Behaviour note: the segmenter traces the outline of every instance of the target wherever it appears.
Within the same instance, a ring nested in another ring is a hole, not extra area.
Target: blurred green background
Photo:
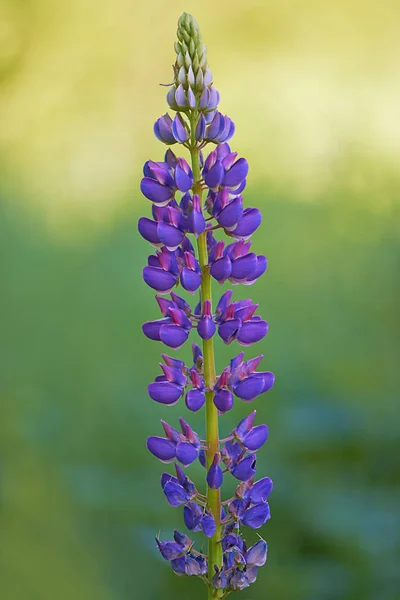
[[[172,423],[186,410],[182,404],[168,410],[146,398],[146,385],[157,375],[160,346],[142,337],[140,324],[159,315],[152,293],[140,279],[149,248],[136,232],[137,218],[150,213],[150,204],[138,191],[142,162],[162,159],[163,148],[152,136],[153,121],[165,111],[165,90],[157,84],[170,82],[176,21],[183,10],[192,12],[201,24],[216,85],[222,96],[221,109],[235,120],[238,132],[231,146],[249,159],[251,168],[245,200],[263,210],[264,219],[253,245],[269,258],[269,273],[252,287],[236,291],[237,297],[251,295],[270,324],[269,336],[246,354],[265,353],[264,367],[277,373],[276,387],[253,405],[270,428],[270,438],[259,459],[259,470],[276,481],[271,501],[272,518],[261,531],[269,544],[269,559],[256,584],[241,593],[242,600],[395,600],[400,598],[399,439],[399,322],[400,6],[397,0],[337,0],[283,0],[139,2],[132,0],[0,0],[0,236],[1,252],[0,597],[5,600],[108,600],[205,598],[202,582],[177,578],[156,552],[153,537],[160,529],[165,537],[183,523],[181,511],[168,507],[158,482],[162,467],[145,449],[145,436],[160,433],[160,417]],[[237,400],[234,412],[220,419],[224,435],[249,409]],[[217,344],[219,369],[239,348]],[[202,414],[190,420],[203,433]],[[198,479],[202,471],[192,466],[189,474]]]

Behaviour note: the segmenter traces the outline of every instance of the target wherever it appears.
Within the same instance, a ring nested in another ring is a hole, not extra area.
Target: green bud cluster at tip
[[[193,16],[187,13],[183,13],[178,22],[177,36],[178,40],[175,43],[175,49],[177,56],[175,64],[175,81],[176,85],[182,84],[186,91],[190,86],[195,93],[202,91],[204,84],[204,77],[209,70],[207,63],[207,52],[206,47],[203,43],[199,27]],[[207,75],[210,77],[211,73]]]

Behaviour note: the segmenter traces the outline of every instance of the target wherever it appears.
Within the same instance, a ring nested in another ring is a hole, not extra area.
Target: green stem
[[[207,506],[212,513],[216,523],[216,532],[213,537],[209,539],[208,548],[209,581],[208,600],[214,600],[222,597],[222,590],[217,590],[212,587],[211,581],[214,574],[214,565],[220,568],[222,564],[221,525],[221,498],[219,489],[212,489],[207,487]],[[209,468],[215,455],[219,450],[218,411],[213,402],[214,391],[206,391],[206,422],[207,468]],[[206,299],[212,302],[211,285],[211,278],[208,263],[208,257],[206,232],[202,232],[197,241],[198,246],[199,262],[202,272],[201,299],[202,305]],[[213,339],[203,340],[204,375],[206,389],[213,390],[216,378]],[[199,150],[196,146],[194,134],[197,121],[197,116],[191,119],[191,148],[190,148],[192,167],[195,182],[193,191],[202,197],[202,187],[200,181],[200,169]]]

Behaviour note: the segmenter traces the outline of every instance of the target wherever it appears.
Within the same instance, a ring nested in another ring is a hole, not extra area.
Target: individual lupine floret
[[[215,218],[220,226],[224,228],[227,231],[234,230],[240,221],[243,211],[243,198],[240,194],[232,198],[228,187],[223,187],[219,192],[214,195],[212,202],[212,214]]]
[[[201,444],[198,436],[182,418],[180,418],[182,433],[180,433],[163,420],[161,420],[166,436],[166,438],[155,436],[151,436],[147,438],[147,447],[151,453],[163,462],[167,463],[176,460],[185,466],[187,466],[197,459]]]
[[[159,363],[163,371],[163,375],[157,376],[154,382],[148,385],[148,390],[149,396],[154,400],[163,404],[172,405],[176,403],[183,394],[187,383],[187,371],[183,363],[181,364],[183,365],[175,364],[180,362],[173,363],[168,360],[174,361],[175,360],[163,355],[164,360],[166,364]]]
[[[199,335],[202,339],[207,340],[211,338],[214,334],[216,330],[216,326],[215,322],[212,317],[211,310],[211,304],[209,300],[205,300],[203,304],[203,309],[202,316],[199,322],[198,321],[197,331]]]
[[[228,506],[228,510],[231,515],[237,524],[241,523],[254,529],[261,527],[270,517],[270,511],[267,499],[272,490],[273,485],[271,479],[267,477],[262,479],[255,483],[252,476],[249,479],[239,484],[235,493],[235,497]]]
[[[170,251],[164,247],[154,255],[148,256],[148,264],[143,270],[143,279],[149,286],[159,293],[166,294],[170,292],[177,283],[179,279],[180,271],[177,259],[174,252]]]
[[[211,489],[217,489],[221,487],[223,480],[223,473],[219,465],[220,461],[220,456],[218,452],[214,456],[213,461],[208,471],[207,476],[207,483]]]
[[[228,411],[233,407],[234,403],[234,397],[232,392],[227,388],[229,377],[229,369],[225,369],[222,373],[218,378],[214,387],[214,394],[213,401],[219,412],[223,414]]]
[[[189,132],[186,123],[178,113],[173,120],[167,112],[155,122],[154,127],[154,132],[157,138],[162,142],[168,145],[172,145],[176,143],[185,143],[189,137]]]
[[[245,401],[251,401],[259,395],[271,389],[275,380],[274,374],[268,371],[260,372],[254,371],[262,358],[262,355],[248,361],[242,362],[243,353],[241,353],[231,361],[231,370],[228,385],[235,395]]]
[[[184,251],[183,256],[182,269],[180,275],[180,282],[182,286],[188,291],[193,292],[199,288],[201,284],[201,270],[197,260],[196,261],[195,255],[188,251]]]
[[[185,556],[193,546],[193,542],[184,534],[180,534],[176,529],[174,532],[174,540],[161,541],[156,535],[156,542],[159,550],[164,559],[171,561],[179,558]]]
[[[227,143],[217,145],[216,149],[209,154],[204,163],[202,174],[206,185],[214,192],[218,192],[221,186],[227,187],[232,195],[238,195],[245,189],[248,172],[248,164],[245,158],[237,159],[237,153],[231,151]]]
[[[185,301],[175,294],[170,294],[174,300],[169,300],[156,296],[162,313],[165,317],[144,323],[142,327],[143,332],[149,339],[162,342],[173,349],[177,349],[187,340],[192,324],[188,314],[190,315],[190,308]]]
[[[193,172],[185,159],[176,157],[170,150],[166,157],[166,162],[157,162],[149,160],[145,163],[143,171],[144,175],[140,185],[141,190],[145,197],[160,206],[164,206],[172,200],[178,190],[184,193],[191,189],[193,185]]]
[[[221,144],[229,141],[233,136],[235,132],[235,126],[232,120],[227,116],[223,116],[218,110],[214,116],[211,122],[206,126],[204,136],[203,136],[206,141],[213,142],[217,144]]]
[[[241,345],[245,346],[250,345],[259,341],[267,334],[268,328],[268,323],[254,314],[259,304],[253,304],[250,299],[244,300],[237,302],[225,302],[225,298],[230,298],[232,292],[229,289],[222,297],[216,309],[216,320],[218,327],[218,333],[224,343],[229,344],[235,340]]]
[[[161,248],[163,246],[172,251],[176,250],[183,241],[185,233],[185,218],[181,211],[178,207],[173,205],[174,200],[164,207],[153,205],[153,214],[156,220],[153,220],[143,217],[138,221],[138,229],[143,238],[150,242],[153,246]]]
[[[188,409],[196,413],[206,402],[205,389],[204,379],[198,372],[195,368],[190,369],[188,374],[193,387],[186,393],[185,403]]]
[[[208,240],[210,271],[211,275],[220,283],[228,280],[235,284],[242,283],[246,285],[250,285],[256,281],[267,269],[267,258],[263,255],[257,255],[250,252],[251,242],[247,242],[240,240],[225,247],[224,241],[216,241],[211,232],[208,232],[207,240]]]
[[[193,196],[188,192],[183,195],[179,204],[174,198],[166,206],[160,206],[154,203],[152,209],[154,220],[143,217],[138,221],[138,229],[143,238],[148,241],[157,248],[162,248],[164,245],[169,251],[175,251],[181,244],[183,249],[194,253],[193,247],[188,240],[184,238],[186,233],[192,233],[198,236],[205,230],[206,225],[200,203],[199,196],[195,194]],[[179,253],[175,255],[179,258]]]
[[[266,562],[267,558],[267,543],[262,539],[261,539],[253,545],[246,553],[244,557],[246,562],[246,565],[252,567],[259,567],[263,566]]]
[[[187,477],[182,469],[175,463],[176,476],[173,476],[168,473],[163,473],[161,477],[161,486],[170,505],[175,507],[184,505],[197,497],[197,491],[192,481]]]
[[[203,531],[207,537],[212,537],[216,530],[216,526],[215,521],[211,513],[201,508],[197,502],[189,501],[184,508],[184,521],[187,528],[191,531]]]

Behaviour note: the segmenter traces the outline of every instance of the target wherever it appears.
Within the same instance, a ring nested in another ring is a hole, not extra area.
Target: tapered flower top
[[[195,19],[189,13],[183,13],[178,22],[177,39],[175,43],[176,59],[174,66],[174,84],[167,96],[167,101],[170,107],[176,111],[185,112],[189,110],[196,109],[207,115],[218,107],[219,95],[212,83],[212,74],[208,66],[206,47],[203,43],[199,27]]]
[[[154,291],[160,314],[143,324],[143,333],[149,339],[176,351],[187,342],[189,336],[197,335],[202,347],[192,343],[193,362],[187,364],[178,357],[163,353],[160,370],[148,387],[148,396],[159,405],[163,418],[168,406],[177,404],[193,412],[204,411],[206,426],[203,440],[181,416],[177,428],[161,419],[163,434],[158,430],[147,438],[147,447],[151,454],[165,464],[174,463],[172,471],[161,475],[161,488],[169,505],[183,509],[183,521],[189,532],[201,532],[208,541],[208,553],[199,552],[187,535],[175,530],[173,539],[164,541],[157,536],[156,543],[162,556],[177,574],[201,577],[208,587],[208,599],[225,598],[232,592],[244,589],[256,581],[258,569],[267,561],[267,544],[262,538],[250,547],[241,534],[242,527],[260,529],[270,518],[268,499],[274,485],[269,477],[257,479],[258,453],[268,439],[268,426],[256,423],[256,410],[252,410],[234,429],[219,437],[219,417],[234,409],[235,403],[251,403],[273,387],[275,379],[273,373],[259,368],[263,355],[245,359],[245,352],[236,353],[220,374],[215,370],[214,339],[228,345],[246,347],[264,340],[269,327],[251,298],[234,301],[232,290],[224,290],[213,306],[212,288],[226,283],[252,285],[267,271],[267,258],[253,251],[251,237],[261,224],[261,211],[245,205],[244,197],[249,169],[247,160],[231,149],[228,143],[235,133],[234,121],[218,112],[219,94],[215,88],[198,24],[191,15],[184,13],[179,20],[175,50],[174,78],[167,95],[167,102],[175,115],[165,114],[155,121],[154,130],[156,137],[167,146],[177,145],[186,157],[167,149],[163,160],[145,162],[140,188],[143,194],[151,203],[151,215],[139,218],[138,228],[140,235],[154,248],[143,270],[143,280]],[[195,484],[186,472],[198,460],[204,469],[204,478]],[[223,500],[221,492],[226,477],[234,478],[236,489],[233,496]]]

